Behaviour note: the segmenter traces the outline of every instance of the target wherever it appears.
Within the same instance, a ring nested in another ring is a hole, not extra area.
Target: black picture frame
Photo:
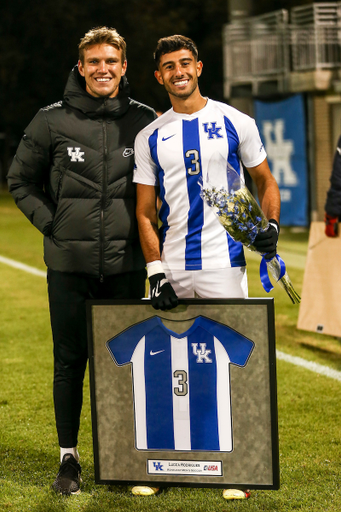
[[[100,300],[87,301],[88,344],[95,476],[96,483],[101,484],[166,486],[207,487],[276,490],[280,487],[275,331],[273,298],[244,299],[181,299],[177,308],[167,312],[154,310],[149,300]],[[169,330],[175,325],[180,333],[186,330],[185,326],[199,316],[223,325],[254,343],[254,347],[242,372],[240,367],[230,364],[233,435],[233,450],[229,452],[207,451],[138,450],[135,446],[134,419],[134,402],[132,386],[132,365],[117,366],[108,349],[107,342],[139,323],[158,316]],[[178,474],[150,473],[150,467],[156,461],[155,467],[172,471],[173,465]],[[207,474],[208,468],[213,468],[213,474]],[[192,464],[194,474],[189,472]]]

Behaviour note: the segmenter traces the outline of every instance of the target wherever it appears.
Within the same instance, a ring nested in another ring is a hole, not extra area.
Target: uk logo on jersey
[[[208,363],[212,363],[212,358],[211,360],[208,356],[211,352],[211,350],[206,350],[206,343],[200,343],[200,350],[198,350],[198,343],[192,343],[192,347],[193,353],[197,358],[196,362],[199,363],[204,363],[202,362]]]
[[[208,132],[208,139],[221,138],[223,138],[223,136],[219,133],[222,128],[223,127],[218,127],[216,126],[216,122],[213,122],[209,123],[204,123],[203,124],[204,129],[207,134]],[[209,124],[210,124],[210,128],[209,125]]]
[[[85,161],[83,157],[84,153],[85,152],[79,151],[82,149],[78,147],[72,148],[74,147],[68,147],[67,150],[71,162],[83,162]]]

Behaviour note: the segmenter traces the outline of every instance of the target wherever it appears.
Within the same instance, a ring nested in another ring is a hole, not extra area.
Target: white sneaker
[[[159,488],[157,488],[146,486],[134,486],[131,491],[133,495],[140,496],[146,496],[155,495],[159,490]]]
[[[237,499],[248,499],[250,496],[250,491],[245,491],[234,489],[224,489],[223,494],[223,498],[226,499],[232,500]]]

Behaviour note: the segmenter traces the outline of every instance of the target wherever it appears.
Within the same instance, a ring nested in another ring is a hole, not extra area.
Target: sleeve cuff
[[[162,266],[161,260],[155,260],[155,261],[147,263],[147,272],[148,278],[156,274],[163,273],[164,273],[164,270]]]

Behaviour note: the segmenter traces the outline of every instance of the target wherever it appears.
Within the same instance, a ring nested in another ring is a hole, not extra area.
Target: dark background
[[[128,64],[127,75],[131,88],[131,97],[161,111],[167,110],[170,106],[167,94],[154,78],[153,52],[159,38],[176,33],[186,35],[195,41],[199,50],[199,58],[204,62],[204,69],[200,84],[202,94],[223,102],[222,26],[229,21],[229,0],[97,0],[1,0],[0,7],[0,99],[1,103],[0,124],[0,182],[4,180],[8,164],[11,160],[24,130],[39,108],[58,101],[62,98],[65,85],[70,70],[78,62],[78,42],[90,28],[102,25],[113,27],[126,39]],[[253,3],[253,15],[312,2],[303,0],[258,0]]]

